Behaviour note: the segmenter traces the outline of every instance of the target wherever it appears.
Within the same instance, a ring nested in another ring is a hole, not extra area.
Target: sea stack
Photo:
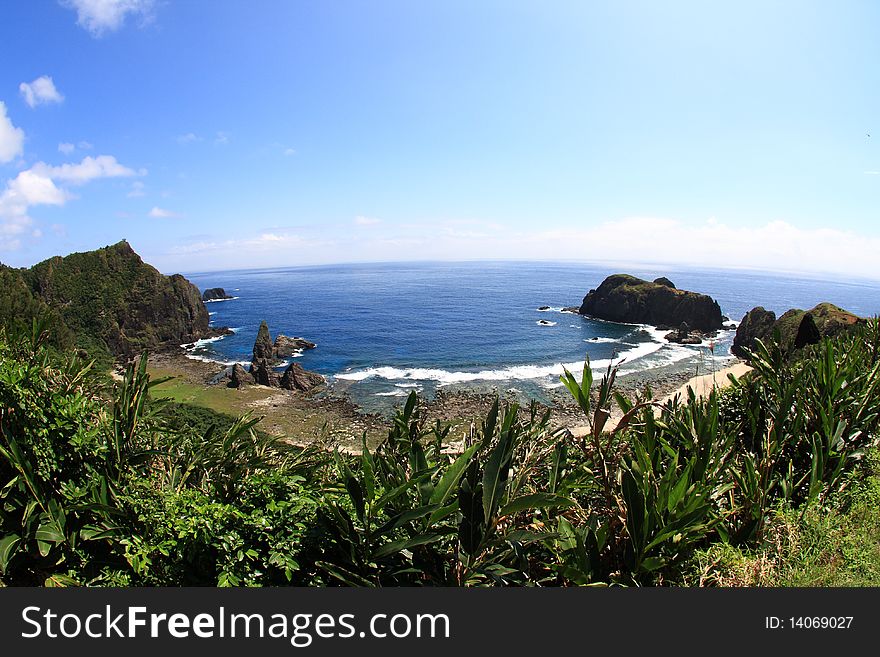
[[[297,364],[292,363],[280,377],[274,369],[280,355],[291,355],[307,348],[313,348],[317,345],[302,338],[289,338],[281,335],[273,342],[265,319],[260,325],[253,349],[252,361],[248,375],[258,385],[283,388],[294,391],[308,392],[324,384],[325,380],[321,375],[307,371]],[[248,382],[239,371],[238,381]],[[236,372],[233,367],[233,382],[236,381]]]
[[[217,287],[215,288],[209,288],[204,291],[202,297],[203,301],[212,301],[227,300],[233,298],[225,292],[224,288]]]
[[[690,331],[710,333],[722,328],[723,323],[721,310],[717,302],[707,295],[675,288],[669,279],[659,278],[652,282],[625,274],[615,274],[606,278],[598,288],[589,291],[578,310],[580,314],[613,322],[647,324],[658,326],[679,327],[685,322]]]

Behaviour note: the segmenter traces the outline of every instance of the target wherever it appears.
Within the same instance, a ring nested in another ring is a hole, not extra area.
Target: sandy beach
[[[684,399],[687,395],[688,388],[692,388],[697,397],[705,397],[715,388],[722,388],[732,385],[728,375],[739,378],[752,369],[746,362],[738,361],[729,366],[719,370],[717,372],[693,377],[678,389],[661,398],[661,403],[668,401],[679,395]]]
[[[685,400],[689,388],[693,389],[695,395],[699,398],[708,396],[713,389],[717,388],[722,389],[732,384],[728,374],[738,378],[753,369],[743,361],[735,361],[730,365],[720,369],[716,372],[692,377],[685,383],[678,388],[664,394],[655,395],[656,400],[662,405],[678,396]],[[609,430],[616,426],[621,417],[620,409],[614,408],[605,429]],[[570,428],[571,433],[576,437],[580,437],[589,433],[589,427],[585,425],[578,425]],[[660,412],[657,408],[655,412]]]

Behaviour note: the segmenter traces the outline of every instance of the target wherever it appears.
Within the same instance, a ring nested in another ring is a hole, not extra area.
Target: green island
[[[52,259],[28,269],[0,268],[0,586],[580,586],[880,586],[880,457],[877,434],[880,417],[880,327],[877,320],[857,321],[833,306],[753,323],[740,348],[751,369],[701,394],[691,389],[662,399],[650,388],[620,387],[614,364],[596,381],[589,365],[561,377],[570,405],[558,416],[556,408],[482,396],[470,404],[428,402],[412,393],[392,417],[366,416],[335,397],[258,385],[205,385],[211,364],[191,362],[187,370],[169,346],[213,334],[198,290],[181,276],[163,277],[122,242],[96,251]]]

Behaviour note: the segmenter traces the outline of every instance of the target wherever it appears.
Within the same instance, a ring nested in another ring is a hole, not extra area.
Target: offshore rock
[[[272,387],[278,387],[280,382],[278,374],[275,373],[269,361],[265,359],[261,359],[251,363],[250,374],[253,378],[256,384]]]
[[[273,349],[274,357],[279,359],[292,356],[306,350],[316,348],[316,344],[301,337],[290,337],[280,334],[275,339]]]
[[[273,387],[280,387],[294,391],[309,391],[325,383],[324,378],[315,373],[306,371],[298,364],[294,363],[289,366],[281,377],[274,369],[279,355],[291,355],[295,353],[300,353],[303,349],[314,348],[315,344],[301,338],[291,338],[279,335],[275,342],[272,342],[267,323],[263,320],[260,325],[253,349],[253,355],[249,374],[256,384]]]
[[[669,333],[664,336],[667,341],[679,344],[692,345],[697,345],[702,343],[703,336],[700,332],[691,331],[686,322],[682,322],[679,328]]]
[[[203,301],[209,301],[224,300],[234,298],[225,292],[224,288],[216,287],[218,288],[209,288],[204,291],[202,295]]]
[[[721,311],[717,302],[707,295],[677,289],[664,284],[647,281],[627,274],[616,274],[606,278],[598,288],[589,291],[579,309],[580,314],[615,322],[678,326],[684,321],[693,330],[704,332],[714,331],[722,327]]]

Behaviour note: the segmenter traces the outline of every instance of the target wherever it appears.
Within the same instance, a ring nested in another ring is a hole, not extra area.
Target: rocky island
[[[669,279],[660,277],[652,282],[625,274],[616,274],[607,277],[598,288],[589,291],[578,310],[579,314],[603,320],[624,323],[648,324],[676,330],[667,337],[676,341],[691,340],[694,332],[709,334],[722,328],[724,320],[718,303],[708,295],[677,289]]]
[[[225,288],[218,287],[206,289],[203,293],[202,296],[203,301],[219,301],[233,299],[234,297],[226,293]]]

